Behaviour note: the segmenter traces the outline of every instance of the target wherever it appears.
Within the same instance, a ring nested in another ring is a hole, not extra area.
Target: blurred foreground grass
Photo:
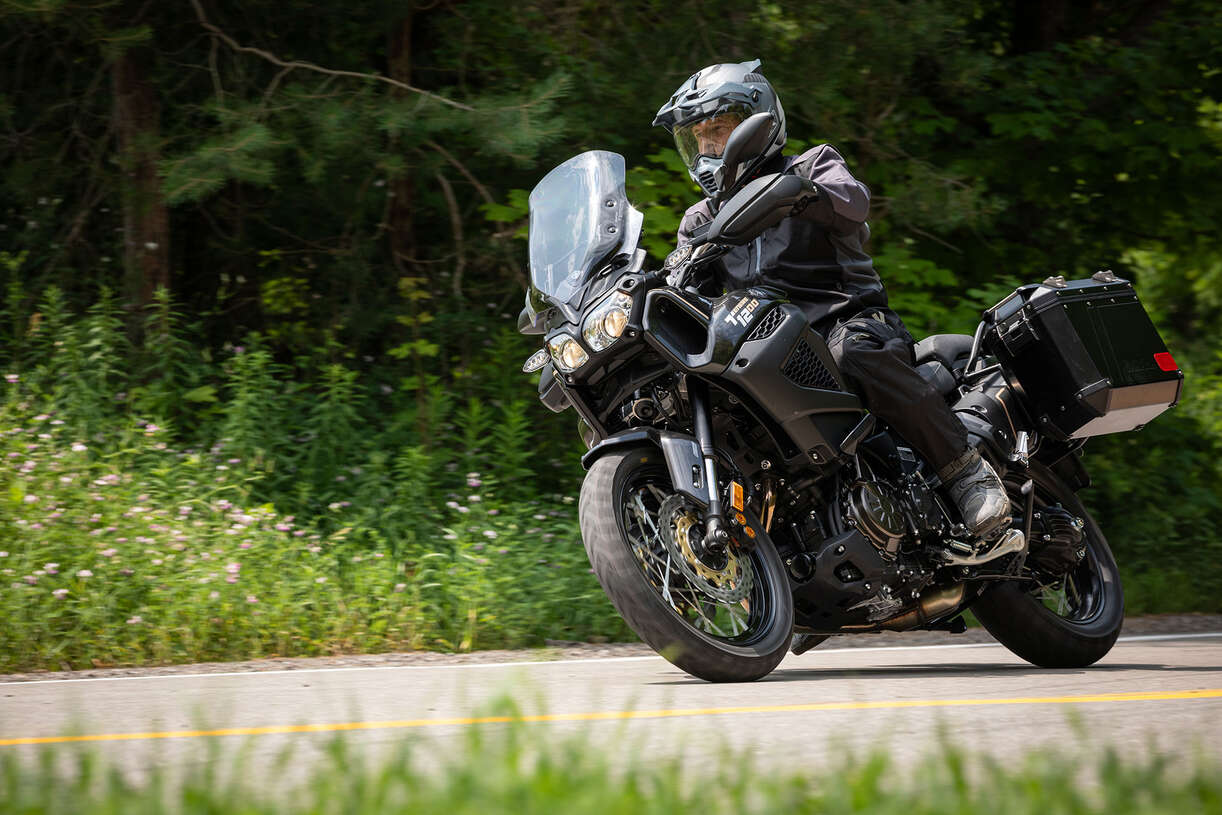
[[[11,751],[0,754],[0,812],[33,815],[45,813],[383,813],[615,813],[900,813],[904,815],[1135,814],[1222,814],[1222,764],[1201,754],[1189,762],[1156,754],[1132,758],[1113,749],[1091,750],[1081,745],[1066,750],[1017,753],[1003,763],[950,745],[930,747],[926,758],[899,763],[884,754],[846,755],[821,766],[764,767],[746,752],[725,752],[719,760],[688,761],[654,756],[635,748],[621,730],[617,739],[602,731],[560,736],[546,726],[519,724],[471,729],[442,752],[427,741],[407,740],[375,762],[358,746],[339,738],[330,742],[323,756],[302,772],[291,752],[281,753],[271,772],[254,772],[240,748],[228,760],[218,757],[231,743],[216,740],[209,745],[213,760],[192,763],[181,778],[159,770],[137,784],[130,781],[96,752],[47,748],[35,757]]]

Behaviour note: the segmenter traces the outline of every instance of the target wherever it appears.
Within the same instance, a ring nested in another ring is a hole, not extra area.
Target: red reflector
[[[1162,352],[1153,354],[1154,359],[1160,370],[1168,372],[1179,370],[1178,366],[1172,356],[1169,352]]]

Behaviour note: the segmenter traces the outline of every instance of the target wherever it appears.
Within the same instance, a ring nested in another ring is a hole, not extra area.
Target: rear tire
[[[1086,556],[1069,574],[1075,582],[1075,592],[1083,601],[1068,614],[1059,614],[1033,593],[1031,584],[1006,582],[987,590],[972,606],[972,611],[988,632],[1015,654],[1035,665],[1047,668],[1081,668],[1095,663],[1109,652],[1119,635],[1124,620],[1123,594],[1118,567],[1101,530],[1069,486],[1042,464],[1031,462],[1029,471],[1036,490],[1037,503],[1056,504],[1083,519]]]
[[[610,451],[592,465],[582,486],[579,514],[583,539],[592,568],[608,597],[631,628],[664,658],[693,676],[712,682],[739,682],[756,680],[770,673],[787,653],[793,624],[793,606],[786,572],[771,542],[759,528],[748,560],[754,571],[754,584],[741,612],[750,622],[737,636],[719,636],[696,627],[663,596],[662,581],[650,574],[634,546],[641,546],[626,508],[642,483],[666,494],[672,490],[662,453],[652,446]],[[668,571],[667,589],[684,585],[681,577]],[[687,598],[702,599],[692,589],[684,589]]]

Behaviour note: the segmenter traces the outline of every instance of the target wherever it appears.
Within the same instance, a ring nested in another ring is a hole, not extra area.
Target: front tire
[[[972,611],[988,632],[1015,654],[1035,665],[1047,668],[1081,668],[1095,663],[1109,652],[1119,635],[1124,619],[1123,594],[1118,567],[1101,530],[1069,486],[1045,466],[1032,461],[1029,473],[1036,491],[1036,507],[1058,504],[1084,521],[1085,558],[1062,579],[1059,591],[1029,583],[1006,582],[988,590],[972,605]],[[1021,504],[1014,508],[1021,515]]]
[[[712,682],[753,681],[769,674],[786,655],[793,624],[792,598],[783,564],[768,537],[749,520],[757,534],[745,561],[754,572],[750,594],[739,603],[723,604],[701,593],[679,572],[658,540],[656,521],[658,506],[673,491],[661,451],[653,447],[638,447],[609,452],[592,465],[583,483],[579,507],[580,527],[590,563],[606,594],[631,628],[664,658],[691,675]]]

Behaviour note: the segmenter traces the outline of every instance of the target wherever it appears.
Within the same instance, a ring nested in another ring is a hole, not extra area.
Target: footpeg
[[[1008,529],[991,544],[987,543],[978,548],[970,553],[954,551],[950,549],[943,549],[941,553],[943,561],[948,564],[970,566],[980,565],[1010,554],[1019,553],[1025,551],[1027,547],[1027,538],[1020,529]]]

